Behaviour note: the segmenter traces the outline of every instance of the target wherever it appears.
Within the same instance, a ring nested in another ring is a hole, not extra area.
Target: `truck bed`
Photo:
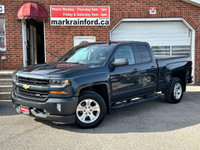
[[[188,56],[174,55],[175,56],[165,55],[154,55],[156,60],[170,59],[183,58],[190,58]]]
[[[167,78],[173,76],[173,72],[179,72],[184,75],[184,70],[186,73],[189,67],[190,69],[191,64],[190,63],[190,57],[186,56],[171,56],[155,55],[155,57],[159,70],[159,78],[158,91],[164,89],[169,86],[168,83],[171,83],[167,81]],[[186,80],[189,81],[191,81],[191,79]],[[183,72],[179,71],[182,70]],[[188,78],[187,76],[186,79]]]
[[[176,55],[177,56],[162,55],[155,55],[155,58],[159,67],[164,67],[165,65],[165,67],[170,64],[173,63],[177,64],[175,63],[180,63],[185,62],[186,64],[189,60],[190,62],[190,57],[186,56],[182,56]]]

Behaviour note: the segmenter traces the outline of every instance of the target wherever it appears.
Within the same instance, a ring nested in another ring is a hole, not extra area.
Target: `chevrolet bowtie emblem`
[[[26,84],[24,85],[23,86],[24,89],[28,89],[30,86]]]

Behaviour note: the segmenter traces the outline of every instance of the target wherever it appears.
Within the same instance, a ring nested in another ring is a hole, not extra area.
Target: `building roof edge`
[[[200,7],[200,0],[182,0],[182,1],[193,4],[194,5],[195,5]]]

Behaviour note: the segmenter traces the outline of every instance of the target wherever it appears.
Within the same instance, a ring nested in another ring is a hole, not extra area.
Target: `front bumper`
[[[68,124],[76,122],[75,121],[75,113],[76,107],[78,103],[78,99],[77,97],[61,98],[47,98],[49,99],[45,102],[40,102],[27,100],[19,98],[13,92],[11,93],[12,103],[13,103],[15,107],[17,112],[20,113],[20,107],[18,106],[24,106],[29,107],[30,113],[30,115],[46,120],[48,120],[57,123],[64,123]],[[57,108],[57,104],[61,105],[60,106],[60,109]]]
[[[187,83],[192,83],[193,81],[193,77],[191,76],[187,78]]]

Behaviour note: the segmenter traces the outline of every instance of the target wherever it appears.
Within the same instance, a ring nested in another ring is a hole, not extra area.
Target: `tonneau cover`
[[[182,58],[190,58],[188,56],[176,55],[172,56],[168,55],[154,55],[155,59],[159,60],[168,59]]]

